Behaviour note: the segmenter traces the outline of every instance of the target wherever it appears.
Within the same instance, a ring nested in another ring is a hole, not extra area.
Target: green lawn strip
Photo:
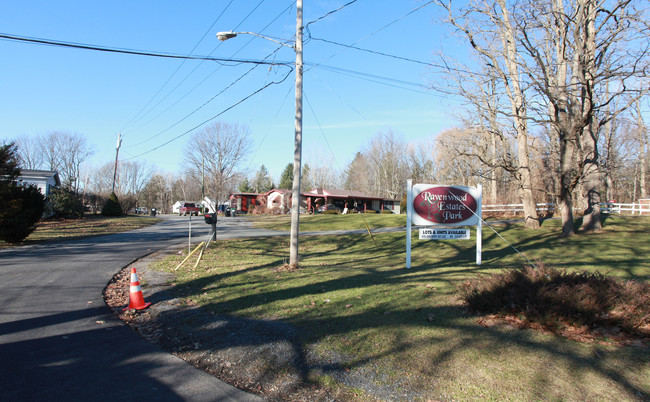
[[[89,215],[79,219],[53,220],[44,221],[40,222],[36,229],[29,235],[21,245],[52,241],[67,240],[91,236],[110,234],[132,230],[151,225],[160,222],[160,219],[143,216],[138,216],[130,215],[119,217],[105,217],[98,215]],[[0,247],[5,247],[12,246],[0,240]]]
[[[399,227],[406,226],[406,215],[388,214],[323,214],[309,215],[305,214],[300,216],[300,231],[324,231],[348,229],[366,229],[366,222],[369,228]],[[290,215],[248,215],[247,218],[252,222],[255,227],[262,229],[290,231]]]
[[[301,329],[304,344],[321,355],[343,356],[349,369],[372,373],[371,377],[378,385],[416,387],[432,398],[457,399],[555,399],[630,400],[650,394],[650,351],[636,347],[618,347],[605,344],[583,344],[548,334],[499,326],[483,327],[477,321],[477,317],[467,315],[454,289],[460,281],[507,267],[517,267],[527,262],[485,227],[483,265],[475,266],[474,232],[470,241],[413,241],[413,269],[404,269],[405,241],[403,232],[376,235],[378,251],[367,235],[301,238],[301,268],[294,271],[287,271],[288,240],[283,238],[233,240],[213,244],[197,268],[191,263],[178,271],[178,288],[187,299],[217,313],[233,314],[249,318],[283,320]],[[500,226],[497,230],[531,260],[574,270],[596,270],[627,279],[650,280],[650,266],[646,260],[650,252],[649,219],[613,217],[605,221],[605,232],[559,239],[559,222],[546,222],[539,231],[527,231],[520,225]],[[173,256],[158,265],[162,269],[173,269],[184,256]]]

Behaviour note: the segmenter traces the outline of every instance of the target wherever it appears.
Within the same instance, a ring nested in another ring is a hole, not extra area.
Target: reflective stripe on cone
[[[136,269],[132,268],[131,274],[130,293],[130,299],[128,307],[123,310],[135,309],[138,310],[144,309],[151,305],[151,303],[145,303],[140,284],[137,276]]]

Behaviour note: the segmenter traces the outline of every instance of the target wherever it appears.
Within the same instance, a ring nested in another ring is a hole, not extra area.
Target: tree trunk
[[[572,210],[573,206],[571,192],[567,192],[565,187],[563,186],[560,196],[559,202],[559,206],[561,214],[562,228],[561,237],[568,237],[574,235],[575,233],[573,225],[573,212]]]
[[[501,10],[503,24],[500,28],[500,32],[505,54],[505,61],[511,82],[511,85],[508,90],[517,133],[518,168],[517,170],[520,182],[520,194],[523,205],[526,228],[539,228],[540,224],[532,189],[532,177],[530,169],[530,160],[528,146],[528,137],[526,117],[526,108],[524,102],[524,96],[520,84],[520,80],[517,63],[516,37],[506,5],[505,0],[498,0]]]
[[[559,205],[561,213],[562,223],[562,231],[561,236],[566,237],[574,234],[573,221],[573,204],[572,191],[573,187],[572,182],[575,175],[574,149],[575,147],[574,142],[567,140],[566,134],[560,134],[560,188]]]
[[[601,185],[600,158],[597,139],[599,129],[594,121],[594,86],[596,70],[595,54],[596,50],[595,35],[596,6],[591,0],[585,0],[583,10],[585,22],[583,37],[584,42],[583,46],[582,65],[580,76],[582,87],[582,119],[585,125],[582,132],[581,139],[583,154],[583,169],[585,188],[583,194],[587,203],[583,218],[582,231],[597,231],[602,230],[600,211],[601,194],[600,189]]]
[[[646,162],[647,153],[648,141],[646,129],[641,112],[640,106],[637,111],[639,111],[637,123],[639,133],[640,153],[639,151],[640,165],[640,173],[639,177],[640,193],[640,198],[644,199],[648,196],[646,188],[646,178],[647,160]]]

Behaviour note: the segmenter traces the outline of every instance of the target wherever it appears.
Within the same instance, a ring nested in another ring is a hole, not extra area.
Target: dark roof
[[[264,195],[261,193],[243,193],[239,192],[241,193],[231,193],[231,197],[234,196],[257,196]]]
[[[337,198],[357,198],[370,199],[383,200],[385,197],[375,196],[370,196],[363,193],[359,191],[330,189],[316,188],[309,192],[304,195],[317,196],[325,196]]]

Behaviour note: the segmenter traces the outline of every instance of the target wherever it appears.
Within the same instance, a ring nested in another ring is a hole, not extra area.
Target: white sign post
[[[476,264],[481,266],[482,242],[482,184],[475,187],[449,186],[426,184],[412,184],[412,180],[407,180],[407,214],[406,267],[411,269],[411,225],[436,226],[476,226],[477,230],[476,241]],[[449,239],[469,239],[469,229],[434,229],[421,229],[419,238],[428,240]]]

